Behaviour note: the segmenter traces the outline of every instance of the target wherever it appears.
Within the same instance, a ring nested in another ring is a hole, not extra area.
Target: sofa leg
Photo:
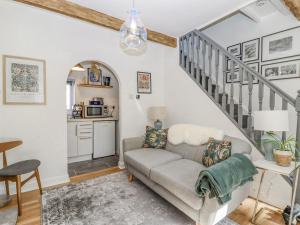
[[[128,177],[128,181],[131,182],[133,181],[134,177],[132,174],[129,174]]]
[[[200,223],[196,222],[196,225],[202,225]]]

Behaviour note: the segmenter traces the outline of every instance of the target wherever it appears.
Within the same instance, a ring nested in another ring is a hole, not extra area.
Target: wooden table
[[[253,162],[256,167],[257,168],[262,170],[262,175],[261,177],[257,195],[256,198],[256,202],[251,222],[255,225],[256,220],[263,211],[265,209],[263,208],[256,213],[262,184],[265,173],[267,171],[277,174],[285,176],[289,178],[295,172],[294,176],[292,189],[291,210],[289,221],[289,225],[291,225],[292,222],[293,210],[295,202],[296,193],[298,181],[300,165],[300,163],[292,162],[291,166],[287,167],[280,166],[276,164],[276,162],[263,159]]]
[[[0,153],[4,154],[3,155],[3,167],[6,167],[7,165],[6,151],[7,151],[16,147],[22,144],[22,142],[20,139],[14,138],[0,138]],[[6,195],[0,195],[0,207],[3,207],[7,205],[11,200],[9,193],[9,192],[7,189]],[[8,181],[5,181],[5,184],[8,188]],[[2,181],[1,179],[0,181]]]

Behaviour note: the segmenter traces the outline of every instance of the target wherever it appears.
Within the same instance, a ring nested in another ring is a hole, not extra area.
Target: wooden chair
[[[22,204],[21,191],[21,187],[31,179],[35,177],[37,181],[40,193],[42,195],[42,188],[38,168],[40,165],[40,160],[28,160],[22,161],[12,164],[8,166],[7,162],[6,151],[14,148],[22,144],[22,140],[8,140],[10,139],[4,140],[0,139],[0,153],[3,153],[3,167],[0,171],[0,181],[5,181],[6,193],[9,197],[10,194],[9,189],[9,181],[16,182],[17,201],[18,205],[18,215],[21,216],[22,214]],[[33,172],[31,175],[23,181],[21,181],[21,175],[25,174]]]

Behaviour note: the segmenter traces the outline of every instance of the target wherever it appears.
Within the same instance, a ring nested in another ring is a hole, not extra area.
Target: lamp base
[[[154,128],[158,130],[162,129],[162,121],[158,120],[157,119],[154,123]]]

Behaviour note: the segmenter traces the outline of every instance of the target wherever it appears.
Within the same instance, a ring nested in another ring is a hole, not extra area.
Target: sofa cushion
[[[179,159],[151,169],[150,178],[152,180],[160,185],[176,196],[188,205],[196,210],[198,210],[202,207],[203,203],[203,199],[198,197],[195,191],[195,184],[199,175],[200,171],[206,168],[198,163],[191,160],[185,159]]]
[[[156,129],[149,126],[146,126],[145,142],[144,143],[143,147],[146,148],[152,148],[161,149],[165,149],[167,143],[167,139],[168,129]]]
[[[154,167],[167,163],[171,161],[177,160],[182,158],[182,156],[165,150],[154,149],[148,148],[141,148],[143,149],[132,150],[125,153],[124,156],[125,162],[129,164],[141,172],[145,175],[149,177],[150,173],[150,170]]]

